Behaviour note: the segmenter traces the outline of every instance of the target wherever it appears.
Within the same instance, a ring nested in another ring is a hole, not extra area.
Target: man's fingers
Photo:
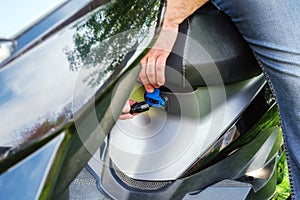
[[[123,114],[119,116],[120,121],[121,120],[132,119],[134,116],[129,113],[125,113],[127,114]]]
[[[148,92],[152,93],[154,91],[154,87],[150,84],[145,84],[147,85],[144,85],[145,90]]]
[[[152,87],[157,87],[156,74],[156,61],[157,57],[160,53],[160,50],[154,47],[146,54],[146,55],[142,60],[142,65],[141,78],[144,85],[152,84]],[[150,88],[149,85],[148,88]],[[145,75],[146,77],[143,76]],[[143,74],[144,73],[146,74]]]
[[[130,101],[129,100],[127,101],[126,102],[122,110],[123,113],[129,113],[130,112],[131,104],[130,106]]]
[[[163,85],[164,85],[165,81],[165,66],[168,55],[169,57],[170,51],[166,50],[167,49],[157,48],[153,47],[146,55],[141,61],[142,68],[139,75],[139,79],[143,84],[148,92],[153,92],[154,88],[158,88]]]
[[[119,119],[124,120],[133,118],[134,115],[133,115],[129,113],[131,108],[131,105],[135,102],[133,101],[130,100],[126,101],[126,102],[122,110],[123,114],[122,113],[119,117]]]
[[[141,70],[139,74],[139,80],[145,85],[150,84],[150,83],[147,76],[146,71],[148,58],[146,55],[141,61],[141,66],[142,66]]]
[[[167,58],[169,54],[164,54],[160,56],[159,56],[156,61],[156,83],[159,88],[160,86],[164,85],[165,81],[165,67]]]
[[[159,86],[157,85],[156,76],[157,72],[156,74],[156,57],[148,57],[146,68],[146,74],[150,84],[155,87]]]

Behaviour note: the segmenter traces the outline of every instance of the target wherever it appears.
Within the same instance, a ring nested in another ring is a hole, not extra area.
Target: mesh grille
[[[120,170],[112,163],[112,169],[115,173],[116,175],[122,182],[131,187],[138,190],[144,190],[142,191],[148,190],[152,190],[150,191],[163,189],[173,182],[169,181],[145,181],[134,179],[130,177],[129,177]]]

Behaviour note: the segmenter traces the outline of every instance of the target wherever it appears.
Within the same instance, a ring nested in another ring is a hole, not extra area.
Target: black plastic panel
[[[261,70],[251,50],[230,18],[211,4],[209,3],[198,10],[180,25],[180,32],[183,34],[179,34],[172,53],[167,60],[168,67],[166,73],[166,77],[167,85],[182,87],[190,86],[195,87],[207,85],[226,84],[233,83],[251,78],[260,74]],[[174,72],[174,68],[179,73]]]

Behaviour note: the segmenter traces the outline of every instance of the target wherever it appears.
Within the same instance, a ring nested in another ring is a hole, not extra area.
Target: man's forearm
[[[172,30],[172,27],[177,26],[189,16],[192,14],[199,8],[207,2],[209,1],[207,0],[167,0],[167,7],[164,22],[164,28],[171,28]]]
[[[209,0],[167,0],[167,7],[162,29],[158,38],[154,45],[141,61],[142,68],[140,72],[139,77],[140,81],[144,84],[145,89],[149,92],[153,92],[154,88],[158,88],[165,84],[165,67],[167,59],[177,38],[179,25],[189,16],[194,13],[197,9],[207,2]]]

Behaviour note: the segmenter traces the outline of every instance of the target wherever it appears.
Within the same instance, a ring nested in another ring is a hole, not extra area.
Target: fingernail
[[[148,87],[150,86],[146,87],[148,86],[145,87],[146,91],[147,91],[151,93],[155,90],[154,89],[153,87]]]

